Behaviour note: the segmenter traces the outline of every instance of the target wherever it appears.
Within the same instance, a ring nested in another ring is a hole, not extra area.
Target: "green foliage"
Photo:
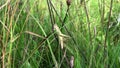
[[[73,64],[69,62],[72,61],[71,56],[73,56],[74,57],[73,62],[74,68],[119,68],[120,66],[120,45],[120,25],[118,21],[118,19],[120,12],[120,1],[118,0],[113,0],[112,11],[110,16],[110,10],[111,0],[72,0],[70,6],[71,7],[68,7],[65,1],[67,0],[15,0],[11,0],[9,4],[8,2],[2,9],[0,9],[0,41],[0,67],[7,68],[68,68]],[[62,41],[64,42],[64,46],[62,50],[60,44],[60,43],[57,38],[62,36],[57,35],[52,26],[54,25],[53,23],[57,24],[58,27],[60,32],[70,37],[71,38],[66,38]],[[5,4],[4,0],[0,1],[0,7]],[[62,23],[64,23],[63,27]]]

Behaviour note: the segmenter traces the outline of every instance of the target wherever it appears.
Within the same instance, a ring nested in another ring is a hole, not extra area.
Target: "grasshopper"
[[[56,32],[56,33],[58,37],[59,43],[61,47],[62,50],[64,46],[64,38],[68,38],[70,37],[64,34],[62,34],[62,31],[61,33],[59,26],[58,28],[57,24],[53,24],[55,25],[53,27]]]

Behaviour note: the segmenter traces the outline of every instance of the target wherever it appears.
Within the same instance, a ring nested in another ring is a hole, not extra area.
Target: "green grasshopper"
[[[53,26],[55,31],[56,31],[56,33],[58,37],[59,43],[61,47],[62,50],[64,46],[64,38],[68,38],[70,37],[64,34],[62,34],[62,31],[61,33],[59,26],[58,28],[57,24],[53,24],[55,25]]]

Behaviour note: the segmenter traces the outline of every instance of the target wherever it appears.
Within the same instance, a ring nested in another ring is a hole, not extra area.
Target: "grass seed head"
[[[70,63],[70,68],[73,68],[74,66],[74,58],[75,57],[71,56]]]
[[[66,1],[68,8],[71,4],[71,0],[68,0]]]

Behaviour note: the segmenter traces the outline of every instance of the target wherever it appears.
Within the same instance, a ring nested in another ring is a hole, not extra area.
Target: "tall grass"
[[[120,66],[120,54],[119,56],[120,50],[120,26],[118,18],[119,18],[120,10],[120,1],[118,0],[95,0],[97,1],[91,0],[71,0],[71,2],[67,3],[66,4],[66,0],[1,0],[0,5],[0,59],[0,67],[3,68],[119,68]],[[56,25],[58,28],[55,29],[54,25]],[[60,47],[63,46],[63,48]]]

